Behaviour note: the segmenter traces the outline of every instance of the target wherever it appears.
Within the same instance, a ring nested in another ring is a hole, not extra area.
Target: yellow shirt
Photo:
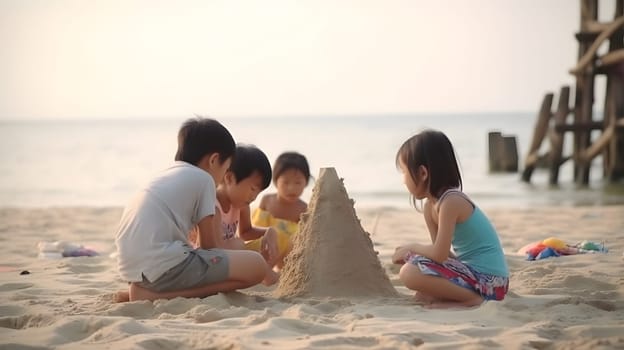
[[[275,218],[267,211],[257,207],[252,214],[252,225],[260,227],[273,227],[277,233],[278,247],[280,254],[284,254],[288,250],[292,243],[293,236],[298,232],[298,224],[299,223],[283,219]],[[245,244],[248,249],[259,251],[261,250],[260,243],[261,239],[251,241],[247,241]]]
[[[269,212],[260,208],[256,208],[252,215],[252,225],[256,226],[267,227],[273,227],[276,231],[281,232],[286,234],[290,237],[297,233],[298,229],[298,224],[299,223],[283,219],[273,217]]]

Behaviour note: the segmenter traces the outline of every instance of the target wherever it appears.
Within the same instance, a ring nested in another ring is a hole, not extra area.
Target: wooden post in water
[[[603,163],[604,177],[613,180],[624,177],[624,158],[621,154],[624,150],[624,143],[622,133],[624,113],[624,72],[624,18],[622,1],[617,2],[614,21],[606,23],[600,23],[596,21],[597,4],[596,0],[581,0],[581,31],[576,38],[592,36],[591,44],[585,51],[575,68],[570,71],[576,75],[578,84],[588,85],[586,77],[591,77],[592,81],[596,74],[605,74],[607,78],[607,91],[604,103],[604,113],[600,128],[603,132],[592,144],[589,138],[595,122],[591,119],[591,113],[593,98],[589,101],[589,95],[593,96],[593,84],[591,88],[591,94],[585,91],[582,99],[577,98],[577,103],[582,103],[576,106],[575,111],[583,118],[590,117],[574,124],[578,126],[586,125],[585,128],[578,129],[575,133],[575,140],[579,140],[580,147],[575,149],[574,157],[575,161],[575,180],[581,184],[587,184],[592,160],[598,155],[603,154]],[[609,52],[599,57],[598,50],[609,39]],[[584,145],[583,141],[586,134],[588,142]],[[583,87],[586,91],[588,86]]]
[[[488,132],[489,163],[489,171],[493,173],[496,172],[518,172],[518,156],[516,138],[515,136],[503,135],[499,131]]]
[[[506,172],[518,172],[518,157],[517,144],[516,137],[512,135],[503,135],[503,156],[504,154],[503,163],[503,170]]]
[[[606,178],[612,181],[618,180],[624,178],[624,24],[619,29],[614,32],[609,39],[609,53],[605,55],[601,58],[601,64],[605,68],[607,76],[607,88],[605,102],[605,129],[613,130],[614,134],[608,145],[603,152],[603,165]],[[614,22],[620,18],[624,18],[624,1],[617,0],[614,18]]]
[[[583,124],[592,120],[592,111],[594,96],[594,74],[589,69],[585,69],[576,76],[576,86],[574,116],[574,123],[579,124]],[[598,10],[598,0],[581,0],[581,11],[580,26],[581,30],[576,36],[579,43],[578,59],[581,60],[597,37],[597,33],[590,31],[589,24],[597,22]],[[589,175],[590,166],[585,164],[581,164],[578,160],[582,151],[589,146],[590,142],[591,133],[582,129],[580,129],[574,133],[574,151],[573,155],[575,162],[574,178],[577,183],[587,185],[589,181]]]
[[[560,167],[564,162],[562,154],[563,152],[564,132],[556,130],[558,125],[564,125],[570,112],[569,103],[569,98],[570,88],[567,86],[563,86],[560,91],[557,109],[554,115],[554,126],[549,131],[549,138],[550,144],[549,159],[550,157],[549,165],[550,169],[549,180],[549,185],[557,185]]]
[[[552,114],[551,109],[553,97],[553,93],[549,93],[544,96],[538,116],[538,119],[534,129],[533,137],[531,143],[528,154],[525,159],[525,163],[524,170],[522,174],[522,180],[525,182],[530,182],[530,179],[540,157],[539,152],[540,147],[547,132]]]
[[[573,136],[574,181],[578,184],[585,185],[589,184],[591,163],[599,155],[603,156],[603,176],[611,181],[624,178],[624,0],[616,0],[615,14],[613,21],[604,23],[598,22],[598,0],[580,0],[580,30],[575,36],[579,43],[578,64],[569,71],[576,79],[574,105],[571,110],[569,106],[570,87],[562,87],[559,98],[558,107],[550,124],[543,105],[536,124],[532,142],[526,160],[526,166],[522,177],[523,181],[530,181],[531,174],[539,157],[539,148],[546,130],[550,141],[549,159],[550,163],[549,183],[553,185],[558,184],[559,168],[570,157],[562,155],[566,132],[571,132]],[[593,114],[595,75],[604,74],[607,78],[607,86],[602,120],[594,120]],[[609,41],[609,51],[604,55],[597,51]],[[568,125],[567,118],[570,112],[574,112],[572,123]],[[593,130],[600,130],[600,135],[592,141]]]

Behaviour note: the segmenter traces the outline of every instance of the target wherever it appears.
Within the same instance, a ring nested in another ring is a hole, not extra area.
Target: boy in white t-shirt
[[[204,118],[192,118],[183,124],[178,133],[178,148],[174,164],[159,175],[137,194],[124,210],[115,241],[118,252],[118,266],[121,277],[130,283],[129,290],[117,293],[117,301],[169,299],[177,297],[203,297],[220,292],[246,288],[259,283],[266,277],[265,259],[259,253],[251,251],[217,249],[216,237],[221,231],[221,221],[216,209],[216,185],[222,181],[235,152],[235,143],[229,131],[216,120]],[[194,249],[189,245],[187,234],[191,228],[198,226],[198,248]]]

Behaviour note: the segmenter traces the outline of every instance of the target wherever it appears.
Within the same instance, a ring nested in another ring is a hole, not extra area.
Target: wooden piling
[[[555,185],[558,183],[559,171],[560,167],[563,163],[563,155],[562,157],[563,150],[564,132],[556,130],[558,125],[564,125],[570,112],[569,103],[569,98],[570,88],[567,86],[563,86],[560,91],[557,110],[554,115],[554,127],[549,130],[549,136],[550,146],[549,159],[550,157],[549,166],[550,170],[549,175],[549,185]]]
[[[605,101],[605,113],[609,113],[609,123],[614,126],[613,131],[614,133],[608,145],[603,152],[603,166],[605,171],[604,176],[610,180],[615,181],[624,178],[624,23],[609,37],[609,52],[601,58],[601,63],[607,67],[607,91]],[[619,20],[624,20],[624,1],[618,0],[617,1],[613,23]]]
[[[553,93],[549,93],[544,96],[538,116],[538,119],[534,129],[533,137],[531,143],[525,162],[524,168],[521,179],[525,182],[529,182],[533,172],[540,157],[539,152],[540,147],[547,132],[552,113],[551,115],[551,109],[553,97]]]
[[[576,86],[574,116],[574,123],[583,123],[591,121],[594,96],[594,76],[591,69],[584,69],[576,74]],[[598,11],[598,0],[581,0],[581,13],[580,24],[581,32],[576,37],[579,42],[578,59],[580,62],[591,47],[598,35],[590,35],[596,33],[589,33],[588,24],[597,21]],[[581,152],[590,145],[591,133],[582,129],[574,133],[574,146],[573,157],[575,160],[574,175],[574,179],[577,184],[587,185],[589,181],[589,175],[590,167],[577,161],[580,157]]]
[[[493,173],[498,172],[518,172],[518,157],[516,137],[511,135],[502,135],[501,132],[495,131],[488,133],[489,163],[489,171]]]
[[[624,178],[624,0],[617,0],[613,22],[598,22],[598,0],[580,0],[580,31],[574,35],[579,43],[578,62],[569,72],[576,77],[573,107],[569,107],[570,97],[570,88],[566,86],[561,88],[557,109],[552,118],[540,111],[527,157],[522,179],[528,182],[540,156],[538,152],[545,134],[548,135],[550,148],[547,153],[550,167],[549,182],[552,186],[558,183],[560,166],[568,159],[574,159],[574,181],[581,185],[589,185],[591,162],[601,154],[603,158],[603,177],[613,181]],[[595,120],[593,114],[595,77],[599,73],[607,76],[607,86],[602,120]],[[564,155],[563,151],[566,133],[572,133],[573,151],[571,156]],[[604,54],[598,52],[608,40],[609,50]],[[592,131],[599,131],[600,135],[592,142]],[[570,114],[574,114],[571,122],[566,121]],[[543,105],[549,98],[545,97]]]

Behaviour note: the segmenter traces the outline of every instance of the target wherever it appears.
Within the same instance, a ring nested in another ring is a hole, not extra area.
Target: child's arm
[[[227,240],[223,241],[224,245],[220,248],[226,249],[233,250],[244,250],[246,249],[244,241],[238,237],[234,237]]]
[[[267,228],[254,227],[251,223],[251,215],[249,206],[246,206],[240,209],[239,225],[238,228],[239,236],[245,241],[257,239],[264,236],[266,232]]]
[[[431,244],[420,244],[416,243],[399,247],[393,256],[393,261],[399,262],[408,253],[418,254],[426,257],[438,263],[442,263],[449,257],[450,253],[451,244],[454,232],[455,226],[461,213],[472,210],[472,205],[462,197],[458,196],[448,196],[446,200],[441,204],[438,210],[438,228],[436,234],[431,233],[432,237],[435,237],[435,241]]]
[[[472,204],[461,196],[449,195],[440,205],[438,211],[438,227],[434,242],[430,245],[419,245],[414,249],[415,253],[425,256],[439,263],[443,262],[449,257],[455,226],[461,214],[472,211]]]
[[[413,254],[423,255],[432,258],[422,252],[429,249],[424,247],[432,247],[437,240],[438,232],[438,224],[435,222],[434,215],[436,215],[434,206],[430,201],[426,201],[423,208],[423,214],[427,228],[429,232],[432,244],[430,245],[426,245],[415,243],[400,246],[396,248],[391,261],[396,264],[403,264],[408,256],[408,255]],[[450,243],[447,257],[450,256],[454,256],[450,252]]]
[[[262,242],[261,253],[267,252],[270,260],[275,259],[278,255],[277,234],[275,230],[271,228],[261,227],[254,227],[251,223],[250,207],[248,205],[240,209],[240,213],[238,231],[241,238],[246,241],[262,238]]]
[[[424,215],[428,230],[430,234],[432,244],[436,241],[438,230],[438,224],[434,221],[434,216],[438,214],[435,211],[435,205],[431,204],[430,201],[426,201],[424,207]],[[454,258],[455,256],[449,249],[448,256]]]
[[[214,215],[210,215],[205,217],[199,221],[198,226],[197,244],[199,248],[204,249],[209,249],[219,247],[221,247],[223,242],[221,229],[220,218],[218,212]]]

